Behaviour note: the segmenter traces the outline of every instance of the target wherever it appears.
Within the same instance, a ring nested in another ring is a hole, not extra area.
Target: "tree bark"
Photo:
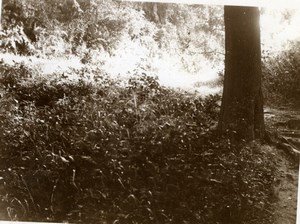
[[[143,9],[145,13],[147,18],[151,21],[155,22],[156,23],[165,24],[167,20],[167,3],[163,3],[145,2],[147,3],[143,3]]]
[[[0,32],[2,29],[2,19],[1,21],[2,17],[2,0],[0,0]]]
[[[264,137],[264,125],[263,102],[261,83],[261,49],[260,42],[259,9],[256,7],[226,6],[224,8],[225,32],[225,70],[224,85],[219,125],[221,132],[226,132],[235,133],[235,136],[240,139],[251,140]]]

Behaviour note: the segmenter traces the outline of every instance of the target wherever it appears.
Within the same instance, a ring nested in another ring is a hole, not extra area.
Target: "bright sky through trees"
[[[299,27],[300,21],[300,8],[288,9],[264,8],[262,13],[260,22],[261,26],[262,44],[264,49],[268,49],[272,48],[273,51],[279,51],[290,41],[296,40],[300,40],[300,31]]]

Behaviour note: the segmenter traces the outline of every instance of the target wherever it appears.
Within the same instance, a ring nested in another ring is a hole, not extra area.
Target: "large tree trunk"
[[[2,29],[2,19],[1,21],[2,17],[2,0],[0,0],[0,32]]]
[[[260,37],[259,14],[259,9],[255,7],[226,6],[224,8],[225,32],[225,73],[224,86],[219,124],[219,129],[223,132],[229,132],[234,133],[240,139],[251,140],[255,138],[262,138],[264,135],[263,99],[261,85],[261,56]]]

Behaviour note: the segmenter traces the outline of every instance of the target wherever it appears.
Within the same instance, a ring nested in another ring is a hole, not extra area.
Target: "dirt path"
[[[295,149],[300,149],[300,111],[296,111],[285,108],[274,110],[276,109],[266,109],[265,112],[266,123],[269,129],[276,132],[281,136],[286,143],[281,146],[283,150],[276,150],[276,154],[278,154],[276,163],[277,167],[275,191],[275,197],[274,205],[275,209],[274,213],[275,217],[275,221],[274,224],[295,224],[296,222],[297,203],[298,181],[298,168],[299,164],[298,160],[295,160],[296,157],[286,151],[292,149],[288,146],[291,145]]]

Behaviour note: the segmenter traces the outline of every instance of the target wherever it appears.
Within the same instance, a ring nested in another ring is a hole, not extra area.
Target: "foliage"
[[[158,46],[161,51],[178,58],[178,62],[181,64],[183,69],[191,73],[196,73],[202,69],[204,62],[209,61],[213,65],[217,65],[223,61],[224,57],[223,53],[224,29],[222,20],[223,16],[223,7],[204,5],[165,4],[163,3],[141,3],[145,13],[145,17],[151,21],[155,21],[158,27],[158,31],[155,37]],[[154,9],[156,4],[157,12],[156,14]],[[200,60],[203,63],[199,63]]]
[[[97,59],[97,55],[90,54],[95,50],[111,56],[117,55],[125,49],[128,54],[135,55],[138,43],[144,50],[144,55],[139,57],[140,62],[145,61],[155,67],[155,62],[151,60],[155,57],[160,58],[166,55],[172,55],[172,60],[175,60],[174,64],[179,64],[183,70],[193,73],[200,71],[204,62],[210,61],[216,65],[223,60],[222,47],[223,39],[222,12],[222,7],[202,6],[194,6],[173,4],[139,3],[120,2],[111,0],[107,1],[92,0],[88,1],[80,0],[71,0],[63,1],[59,0],[49,1],[25,0],[5,0],[3,4],[3,29],[13,29],[17,26],[22,27],[29,41],[26,45],[34,46],[35,53],[40,56],[55,57],[67,56],[71,54],[81,57],[84,64]],[[155,7],[159,9],[157,13],[152,14]]]
[[[72,51],[72,45],[67,41],[68,35],[63,29],[63,28],[58,25],[53,29],[37,28],[35,32],[38,40],[37,42],[33,43],[36,53],[34,54],[42,57],[46,56],[47,57],[64,57],[65,55],[69,55]]]
[[[18,53],[22,55],[29,55],[34,53],[35,51],[34,47],[24,32],[23,28],[19,26],[14,26],[16,27],[11,27],[7,29],[0,33],[0,38],[1,36],[0,43],[0,47],[5,50],[8,51],[14,52],[15,54]]]
[[[125,11],[117,9],[117,4],[113,1],[109,1],[93,3],[88,4],[84,1],[79,3],[75,0],[71,0],[63,2],[59,0],[51,1],[21,0],[13,1],[8,0],[4,2],[4,13],[3,11],[4,22],[3,27],[6,29],[16,26],[21,26],[28,32],[25,32],[27,36],[34,36],[35,47],[43,53],[47,55],[58,56],[71,53],[78,54],[77,48],[84,44],[89,48],[95,48],[99,49],[103,48],[107,51],[111,51],[120,36],[120,32],[123,28],[126,21],[123,18]],[[57,55],[56,49],[62,49]],[[44,52],[50,48],[50,52]]]
[[[64,76],[48,79],[43,78],[35,71],[23,65],[13,67],[2,64],[1,69],[2,76],[0,81],[2,87],[0,131],[1,139],[0,175],[4,184],[1,196],[0,208],[7,211],[7,217],[13,220],[68,221],[80,223],[258,223],[273,223],[268,212],[273,180],[273,168],[271,155],[261,150],[259,145],[237,145],[215,134],[210,128],[216,121],[218,111],[217,96],[211,96],[205,99],[193,94],[183,93],[160,86],[155,77],[139,74],[133,76],[124,83],[112,80],[98,70],[86,69],[72,72],[82,78],[77,81],[71,81]]]
[[[300,62],[299,64],[300,56],[299,52],[300,48],[300,42],[294,42],[289,45],[288,50],[284,51],[275,57],[266,57],[263,64],[263,73],[264,93],[267,99],[268,103],[290,104],[300,105]]]

